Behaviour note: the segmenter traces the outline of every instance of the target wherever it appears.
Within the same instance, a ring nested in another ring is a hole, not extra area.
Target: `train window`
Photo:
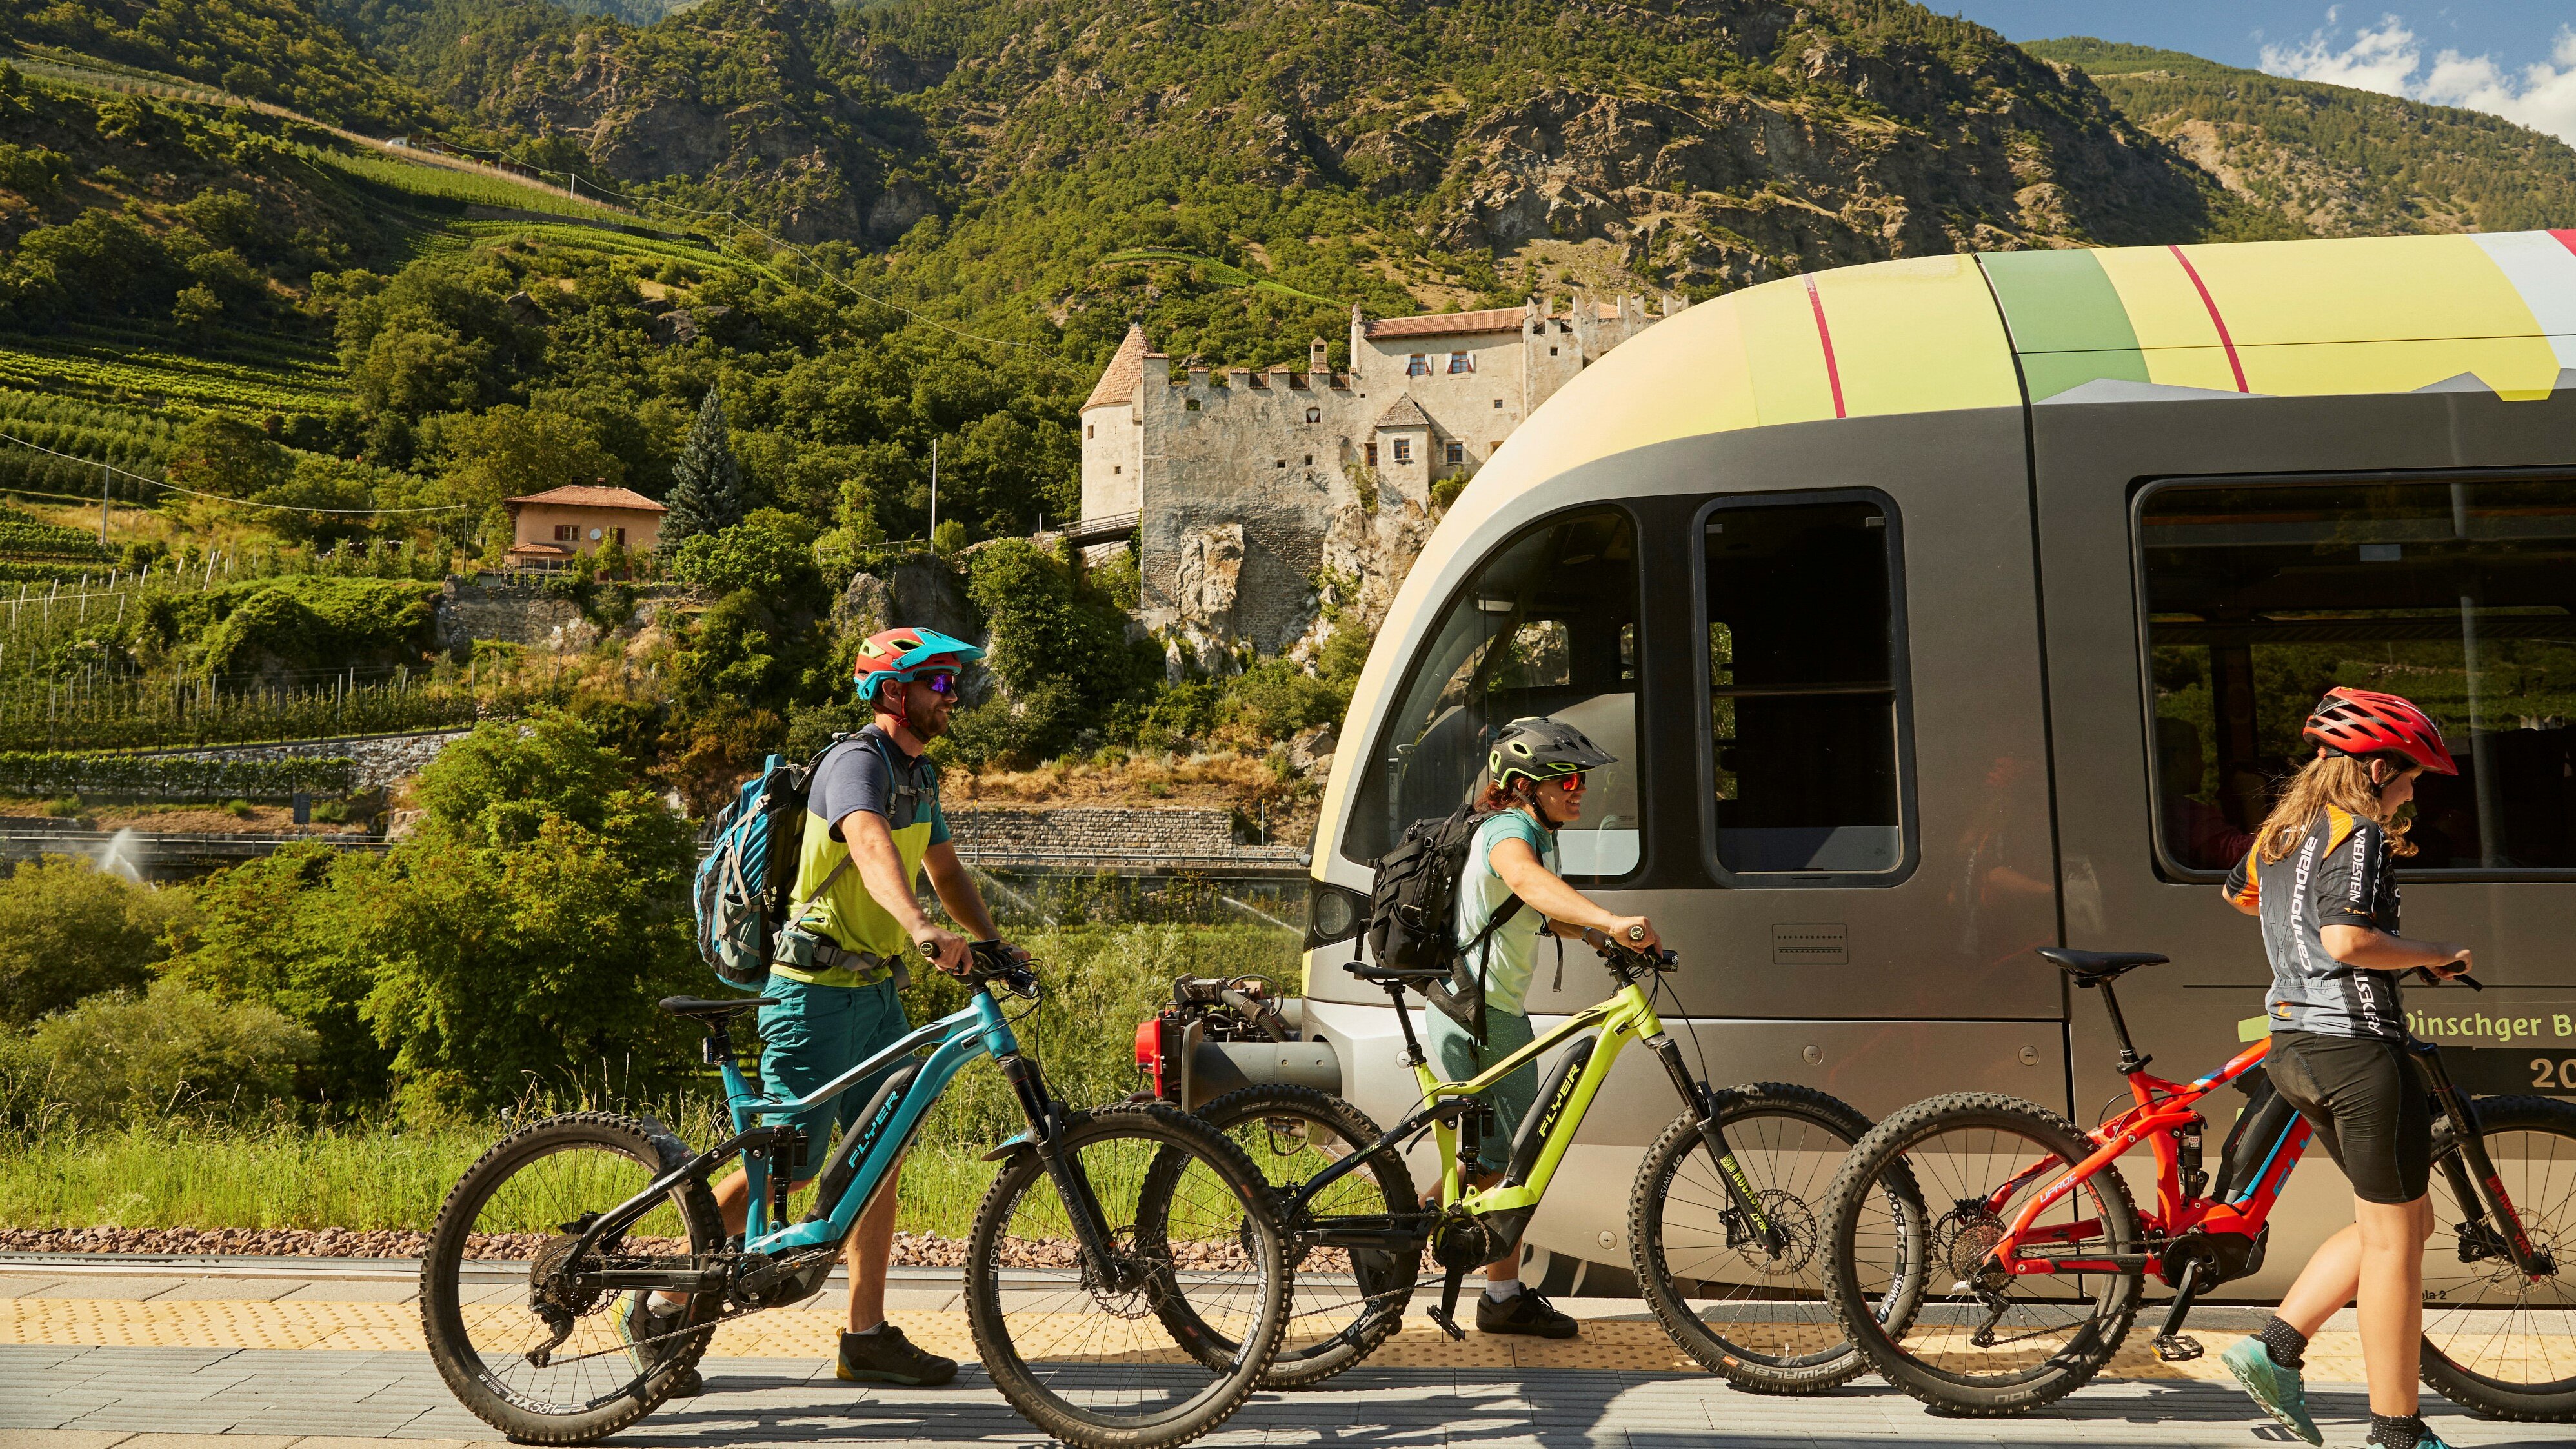
[[[1704,534],[1705,592],[1718,863],[1730,874],[1782,873],[1871,874],[1896,872],[1905,862],[1899,782],[1899,647],[1887,510],[1875,500],[1844,498],[1830,501],[1722,503],[1708,515]]]
[[[1568,876],[1600,878],[1629,874],[1642,860],[1636,769],[1638,589],[1633,528],[1625,512],[1596,507],[1539,524],[1506,543],[1469,580],[1426,636],[1363,778],[1343,850],[1354,861],[1372,861],[1414,820],[1449,814],[1481,788],[1483,767],[1493,734],[1512,718],[1544,714],[1574,725],[1621,762],[1594,772],[1582,817],[1559,833],[1561,864]]]
[[[2308,757],[2298,733],[2324,690],[2342,684],[2404,694],[2432,714],[2460,768],[2457,777],[2418,777],[2406,870],[2517,872],[2576,870],[2576,483],[2566,480],[2168,484],[2141,497],[2139,527],[2155,717],[2153,761],[2161,848],[2170,866],[2215,872],[2241,856],[2266,809],[2268,787]]]

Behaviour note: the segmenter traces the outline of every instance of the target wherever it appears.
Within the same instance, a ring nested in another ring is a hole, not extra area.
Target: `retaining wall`
[[[420,772],[448,745],[468,735],[468,730],[431,732],[141,752],[190,759],[281,759],[346,757],[356,761],[359,790],[383,788],[402,777]]]

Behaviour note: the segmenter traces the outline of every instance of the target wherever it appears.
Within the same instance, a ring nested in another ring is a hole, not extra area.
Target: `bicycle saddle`
[[[2140,966],[2167,963],[2170,958],[2161,954],[2146,952],[2101,952],[2064,948],[2039,948],[2036,954],[2054,963],[2074,977],[2079,985],[2090,986],[2112,980]]]
[[[748,1010],[778,1004],[776,999],[767,997],[714,999],[675,996],[659,1000],[659,1009],[681,1017],[711,1020],[721,1020]]]

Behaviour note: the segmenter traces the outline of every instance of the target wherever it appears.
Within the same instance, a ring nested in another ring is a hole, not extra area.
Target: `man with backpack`
[[[948,915],[984,940],[999,936],[986,905],[952,845],[940,806],[937,769],[924,755],[928,741],[947,731],[963,667],[984,651],[927,628],[896,628],[863,641],[853,670],[857,693],[875,712],[871,725],[834,743],[812,765],[789,905],[774,940],[763,994],[778,1001],[758,1013],[765,1089],[779,1098],[805,1096],[896,1041],[910,1029],[900,997],[907,948],[961,974],[970,963],[969,939],[935,924],[916,901],[916,885],[924,872]],[[834,1369],[838,1379],[932,1386],[950,1382],[958,1364],[915,1346],[884,1315],[884,1285],[896,1218],[898,1178],[891,1172],[848,1239],[849,1310]],[[806,1135],[808,1172],[820,1170],[834,1126],[849,1131],[899,1063],[857,1083],[795,1121]],[[675,1323],[680,1305],[658,1295],[638,1295],[625,1331],[639,1345]],[[714,1189],[730,1234],[744,1230],[748,1180],[737,1171]]]

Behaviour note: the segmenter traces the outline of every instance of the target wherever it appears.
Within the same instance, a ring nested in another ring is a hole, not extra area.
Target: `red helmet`
[[[2305,723],[2302,738],[2348,756],[2363,757],[2384,753],[2400,754],[2421,768],[2442,775],[2457,775],[2457,767],[2433,721],[2411,701],[2393,694],[2341,687],[2329,690]]]

